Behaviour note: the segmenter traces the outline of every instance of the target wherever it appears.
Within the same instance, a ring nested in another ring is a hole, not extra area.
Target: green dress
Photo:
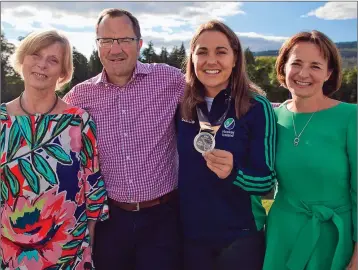
[[[298,135],[300,133],[310,117],[312,113],[293,113],[288,110],[285,103],[275,109],[278,126],[276,165],[278,184],[278,192],[267,219],[267,247],[263,270],[343,270],[349,264],[357,237],[357,105],[353,104],[341,103],[331,108],[316,112],[302,134],[298,147],[293,144],[294,138],[293,115]]]

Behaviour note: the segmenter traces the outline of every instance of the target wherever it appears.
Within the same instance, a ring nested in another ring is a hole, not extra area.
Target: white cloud
[[[92,32],[69,32],[67,31],[63,33],[65,33],[69,39],[71,43],[77,50],[78,51],[84,55],[89,59],[89,58],[93,51],[96,47],[96,43],[95,40],[96,36],[94,31]]]
[[[180,16],[184,17],[189,24],[193,27],[196,27],[200,24],[211,19],[215,19],[225,21],[225,17],[234,16],[234,15],[243,14],[244,16],[245,12],[241,9],[242,3],[236,2],[207,2],[205,3],[200,3],[195,6],[187,6],[180,14]]]
[[[169,31],[176,27],[189,26],[194,27],[206,20],[213,19],[225,20],[225,17],[233,16],[239,14],[246,14],[241,9],[243,3],[221,2],[163,2],[159,3],[154,2],[130,3],[121,3],[118,7],[130,10],[139,20],[142,28],[146,29],[154,27],[161,27],[165,30]],[[45,22],[50,22],[54,25],[76,28],[94,27],[98,14],[103,8],[114,7],[120,3],[101,3],[95,2],[90,5],[85,2],[78,2],[66,3],[54,2],[38,3],[40,2],[26,3],[7,2],[2,4],[2,16],[1,20],[7,22],[12,25],[18,30],[28,31],[35,22],[41,25]]]
[[[190,41],[198,25],[211,19],[217,19],[225,22],[231,16],[239,15],[245,16],[242,3],[236,2],[124,2],[71,2],[3,2],[1,12],[1,24],[6,36],[11,32],[10,43],[18,44],[16,37],[38,29],[51,28],[59,29],[67,35],[71,43],[80,52],[89,58],[95,46],[95,33],[94,29],[98,13],[105,8],[122,8],[131,11],[139,20],[144,41],[143,48],[147,47],[148,42],[153,41],[155,52],[160,53],[162,47],[166,47],[169,53],[174,46],[180,46],[182,42],[188,51]],[[254,51],[279,48],[286,37],[268,35],[252,32],[237,32],[244,47],[249,47]]]
[[[80,29],[86,27],[94,27],[95,23],[95,18],[90,18],[79,15],[72,14],[68,14],[64,11],[60,11],[52,10],[48,7],[44,7],[40,9],[33,6],[31,6],[27,5],[22,5],[15,8],[8,9],[4,9],[1,15],[1,20],[13,26],[14,30],[26,32],[29,32],[45,28],[51,28],[56,25],[57,26],[63,26],[67,28]]]
[[[164,32],[158,32],[150,30],[146,30],[142,32],[143,37],[148,41],[154,39],[159,41],[168,42],[174,41],[176,42],[183,41],[187,41],[191,39],[194,33],[194,31],[183,31],[173,32],[167,31],[169,32],[162,31]]]
[[[15,39],[9,39],[8,42],[14,44],[15,46],[16,48],[20,42],[19,40]]]
[[[277,36],[267,35],[257,33],[253,32],[236,32],[236,34],[240,37],[258,38],[264,39],[270,41],[282,42],[288,39],[288,37]]]
[[[357,17],[357,3],[355,2],[330,2],[314,10],[310,11],[308,14],[300,16],[302,17],[315,16],[321,19],[330,20],[337,20],[356,19]]]
[[[74,46],[76,49],[78,51],[84,55],[88,58],[89,58],[93,51],[96,47],[95,38],[95,33],[83,32],[76,32],[60,31],[63,33],[67,36],[72,46]],[[8,41],[16,46],[18,46],[18,45],[20,41],[16,39],[8,39]]]
[[[168,31],[170,29],[174,28],[178,28],[186,25],[187,23],[184,18],[182,18],[178,15],[164,15],[158,16],[154,14],[148,14],[150,13],[146,14],[142,14],[138,16],[138,19],[140,23],[143,30],[146,30],[151,29],[155,27],[159,27]]]
[[[89,57],[95,45],[94,40],[95,39],[94,30],[95,25],[99,12],[105,8],[116,7],[130,10],[139,20],[142,30],[143,39],[147,42],[152,41],[157,52],[164,45],[170,52],[173,46],[180,46],[182,41],[187,47],[196,27],[200,24],[211,19],[216,19],[224,21],[227,17],[245,13],[242,9],[242,3],[236,2],[139,2],[124,2],[120,3],[112,2],[94,2],[90,5],[85,2],[30,2],[26,3],[22,2],[6,2],[2,4],[1,16],[2,28],[12,32],[11,38],[15,41],[14,35],[25,35],[30,32],[42,29],[56,28],[62,30],[69,38],[71,42],[80,52]],[[8,25],[4,28],[3,21]]]
[[[38,19],[46,21],[52,17],[49,17],[49,13],[44,10],[40,13],[34,8],[30,6],[21,6],[13,10],[9,9],[4,10],[1,15],[1,21],[7,23],[13,27],[14,31],[18,31],[29,32],[36,30],[37,27],[34,27],[33,24],[35,21],[36,15],[40,16]],[[40,23],[40,28],[45,28],[44,23]]]

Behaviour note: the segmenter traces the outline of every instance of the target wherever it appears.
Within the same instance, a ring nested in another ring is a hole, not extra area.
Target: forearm
[[[248,150],[244,160],[236,160],[234,166],[236,173],[236,175],[233,183],[253,195],[265,195],[271,191],[276,181],[276,174],[274,169],[276,146],[276,125],[275,116],[270,103],[264,97],[257,96],[256,98],[257,104],[248,112],[247,127],[250,135],[246,143]]]

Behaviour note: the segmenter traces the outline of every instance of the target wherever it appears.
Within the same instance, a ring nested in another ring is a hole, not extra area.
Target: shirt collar
[[[135,69],[132,76],[131,80],[133,80],[139,75],[146,75],[150,73],[151,72],[149,64],[144,64],[139,61],[137,61]],[[109,83],[105,69],[106,68],[103,68],[101,73],[97,75],[97,76],[95,79],[95,84],[101,84],[99,83],[105,84]]]

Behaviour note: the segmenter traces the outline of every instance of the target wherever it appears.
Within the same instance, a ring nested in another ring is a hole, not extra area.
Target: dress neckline
[[[317,114],[329,111],[336,109],[336,108],[341,106],[345,102],[340,102],[337,104],[331,107],[325,109],[319,110],[315,112],[293,112],[287,108],[287,105],[290,100],[286,100],[286,101],[281,104],[281,105],[286,111],[294,114],[295,115],[311,115],[313,113]]]
[[[0,106],[2,115],[5,115],[11,118],[14,117],[32,117],[36,118],[41,117],[46,117],[50,116],[54,117],[55,116],[68,115],[72,115],[77,113],[80,109],[79,107],[74,106],[70,106],[70,107],[66,109],[61,113],[53,114],[55,113],[50,114],[46,114],[30,115],[25,114],[23,115],[16,115],[10,114],[8,113],[6,103],[2,103]]]

